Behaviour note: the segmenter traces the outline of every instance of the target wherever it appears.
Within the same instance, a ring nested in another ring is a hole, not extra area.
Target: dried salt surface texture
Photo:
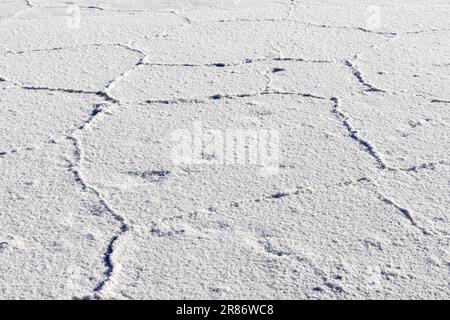
[[[105,102],[101,98],[94,96],[87,96],[79,94],[68,95],[62,92],[52,92],[44,91],[24,90],[14,87],[8,87],[10,88],[0,89],[0,152],[14,153],[23,150],[32,150],[41,146],[58,140],[76,130],[83,122],[88,120],[94,109]],[[11,134],[16,131],[19,134]]]
[[[127,245],[118,246],[117,257],[121,262],[121,271],[115,274],[105,295],[109,298],[138,298],[143,294],[151,298],[182,299],[192,297],[197,299],[218,298],[224,299],[239,298],[254,298],[275,299],[292,298],[337,299],[365,297],[376,298],[420,298],[426,296],[436,298],[446,298],[448,270],[441,261],[442,245],[436,238],[427,237],[408,223],[397,209],[384,203],[361,182],[361,187],[357,184],[305,191],[279,199],[265,199],[260,202],[249,201],[233,208],[219,208],[213,212],[203,211],[194,211],[187,217],[173,217],[152,228],[150,232],[134,233],[127,238]]]
[[[255,94],[265,89],[268,81],[262,70],[246,65],[233,66],[228,68],[200,66],[174,66],[144,65],[127,74],[129,75],[116,82],[110,91],[112,95],[122,101],[135,101],[139,102],[159,100],[175,100],[179,97],[186,99],[200,99],[206,97],[212,97],[218,95],[232,95]]]
[[[270,79],[269,87],[278,92],[301,92],[324,98],[341,96],[350,91],[355,92],[362,92],[368,88],[362,84],[352,75],[352,71],[347,66],[320,61],[302,62],[291,61],[287,60],[273,61],[267,69],[267,74]]]
[[[372,1],[356,1],[348,0],[340,1],[328,0],[326,1],[301,1],[292,9],[290,17],[301,22],[324,28],[331,28],[335,27],[347,29],[354,29],[355,31],[390,34],[403,34],[411,32],[421,32],[439,29],[450,28],[450,23],[448,17],[450,13],[450,4],[446,1],[439,2],[437,1],[428,2],[420,1],[416,2]]]
[[[407,210],[411,222],[437,238],[441,244],[442,254],[435,256],[435,263],[449,264],[450,258],[445,252],[449,248],[450,222],[448,213],[450,209],[448,198],[448,192],[450,177],[450,166],[448,165],[430,164],[415,168],[407,172],[386,172],[379,180],[379,190],[384,194],[390,195],[392,201],[398,206]]]
[[[260,59],[266,56],[272,57],[277,57],[277,49],[270,42],[274,39],[269,38],[274,34],[270,33],[271,24],[249,21],[235,23],[222,23],[218,22],[206,23],[195,23],[186,25],[175,30],[166,36],[168,37],[148,39],[138,43],[139,47],[144,49],[147,54],[146,61],[150,63],[191,64],[224,63],[241,62],[251,59]]]
[[[115,1],[88,1],[71,1],[71,5],[69,8],[78,8],[80,13],[84,15],[108,15],[116,13],[125,14],[144,14],[162,12],[167,12],[178,15],[187,21],[212,20],[256,19],[285,19],[291,9],[290,0],[276,1],[268,0],[248,1],[224,0],[220,1],[196,0],[183,0],[151,1],[145,0],[128,2],[119,0]],[[66,1],[38,1],[33,1],[33,7],[21,13],[19,17],[30,17],[39,18],[58,15],[66,16],[74,10],[68,12]]]
[[[431,4],[429,1],[421,0],[413,0],[407,2],[403,0],[380,0],[376,2],[381,6],[401,7],[405,7],[409,5],[424,7],[440,7],[445,6],[449,5],[447,0],[434,0]],[[340,3],[343,3],[354,6],[355,5],[370,5],[374,2],[370,0],[343,0],[345,1],[337,0],[320,0],[316,1],[312,0],[304,0],[303,3],[306,4],[311,4],[318,3],[324,5],[336,5]]]
[[[246,1],[241,2],[241,7],[228,7],[224,8],[210,7],[200,7],[193,10],[183,10],[178,13],[193,22],[200,21],[219,21],[223,22],[230,21],[242,21],[253,20],[258,21],[262,20],[267,21],[279,21],[288,19],[293,5],[290,0],[276,1],[267,0],[269,1],[258,1],[254,2]]]
[[[450,50],[448,46],[448,31],[437,31],[428,33],[410,34],[396,38],[389,42],[385,43],[362,54],[356,64],[360,69],[366,80],[376,86],[390,92],[394,92],[412,94],[429,97],[430,100],[449,99],[450,95],[449,91],[450,81],[448,75],[450,71]]]
[[[138,45],[148,54],[146,62],[157,63],[180,63],[185,64],[226,63],[267,58],[293,58],[309,60],[341,60],[355,52],[364,51],[379,43],[386,41],[386,36],[376,34],[356,32],[350,30],[317,28],[313,26],[305,26],[295,21],[261,21],[245,21],[205,22],[195,22],[176,29],[163,38],[155,38],[138,41]]]
[[[70,3],[82,7],[90,6],[106,10],[131,11],[147,11],[170,10],[186,10],[217,9],[226,11],[231,10],[260,9],[265,7],[266,5],[283,7],[289,2],[284,0],[280,1],[264,0],[230,0],[214,1],[214,2],[207,0],[162,0],[156,1],[140,0],[136,0],[131,3],[121,0],[110,0],[106,1],[96,0],[75,0]],[[67,4],[66,1],[56,0],[36,0],[32,3],[37,6],[48,7],[63,6]]]
[[[24,10],[28,8],[24,0],[6,0],[0,2],[0,20],[8,17],[12,17],[20,13]],[[0,21],[1,24],[1,20]]]
[[[0,294],[2,299],[64,299],[79,298],[91,295],[93,291],[104,279],[104,261],[103,254],[110,239],[119,229],[118,223],[113,219],[105,206],[92,191],[81,187],[75,175],[70,170],[70,156],[65,160],[64,153],[74,155],[74,148],[70,142],[59,145],[54,144],[41,149],[1,158],[0,173],[2,181],[0,196],[1,209],[0,218],[0,241],[3,245],[0,254]]]
[[[354,140],[347,138],[347,132],[339,119],[332,113],[332,101],[288,95],[275,95],[256,98],[226,99],[205,103],[154,104],[147,106],[129,107],[108,117],[108,121],[102,121],[79,137],[83,152],[85,178],[103,190],[110,190],[112,199],[118,207],[125,205],[124,211],[129,212],[142,223],[152,215],[151,220],[187,212],[221,206],[230,207],[236,202],[275,196],[279,193],[296,192],[300,188],[332,184],[360,179],[368,172],[376,170],[376,162]],[[252,130],[277,129],[284,138],[281,142],[281,166],[275,174],[266,174],[263,167],[257,164],[245,166],[231,163],[224,165],[226,154],[219,155],[217,150],[206,151],[201,157],[204,164],[181,164],[181,167],[173,163],[173,144],[177,143],[176,130],[187,130],[194,140],[198,124],[203,131],[214,130],[247,130],[251,137]],[[111,135],[115,136],[114,143],[106,145],[98,142]],[[165,212],[154,213],[164,202]],[[140,116],[135,118],[127,116],[131,112]],[[138,132],[146,132],[141,138],[137,138]],[[334,162],[326,161],[326,157],[333,157]],[[234,118],[234,114],[240,114],[240,119]],[[113,150],[123,151],[113,155]]]
[[[379,93],[365,95],[356,95],[342,99],[341,109],[350,118],[354,129],[371,142],[375,150],[379,151],[383,156],[386,166],[403,170],[415,170],[421,167],[449,163],[448,152],[450,145],[449,130],[450,110],[431,102],[426,98],[408,95]]]
[[[138,63],[143,56],[141,53],[120,45],[110,46],[95,46],[90,46],[59,49],[41,50],[21,52],[7,53],[0,57],[0,73],[9,75],[8,80],[24,87],[39,88],[46,88],[68,90],[93,92],[100,91],[118,76]]]
[[[106,0],[12,0],[0,2],[0,299],[144,299],[148,298],[235,299],[356,299],[449,299],[450,225],[449,94],[448,0],[343,1],[233,0],[132,1]]]
[[[11,19],[1,25],[2,31],[0,35],[0,51],[18,51],[67,47],[97,44],[125,44],[135,41],[165,35],[173,27],[182,23],[186,20],[171,13],[149,13],[145,15],[138,15],[131,17],[127,14],[121,14],[84,16],[78,15],[77,11],[72,11],[67,7],[65,16],[52,16],[46,19]]]

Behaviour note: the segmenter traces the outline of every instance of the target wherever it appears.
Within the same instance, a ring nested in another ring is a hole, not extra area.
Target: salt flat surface
[[[87,0],[0,0],[0,299],[369,299],[450,299],[450,4],[447,0],[424,1],[288,0],[157,0],[153,1]]]

